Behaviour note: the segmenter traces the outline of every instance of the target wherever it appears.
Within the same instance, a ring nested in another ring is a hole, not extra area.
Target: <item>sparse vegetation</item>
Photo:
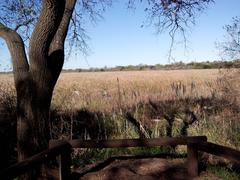
[[[236,180],[240,179],[240,175],[239,172],[237,172],[233,170],[230,168],[225,167],[221,167],[214,165],[216,166],[209,166],[207,170],[210,172],[211,172],[217,176],[219,178],[225,180]]]

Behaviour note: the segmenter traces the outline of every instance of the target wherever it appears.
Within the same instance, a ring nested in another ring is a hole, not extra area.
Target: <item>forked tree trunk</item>
[[[48,147],[48,143],[50,136],[50,131],[49,112],[53,90],[62,68],[64,60],[64,44],[67,34],[69,25],[73,10],[77,0],[42,0],[42,9],[36,25],[31,37],[29,47],[29,62],[27,59],[23,41],[19,34],[15,31],[7,27],[0,22],[0,35],[6,42],[12,58],[14,78],[17,95],[17,118],[18,160],[21,161],[33,155],[42,151]],[[21,179],[37,179],[41,173],[35,171],[21,177]]]

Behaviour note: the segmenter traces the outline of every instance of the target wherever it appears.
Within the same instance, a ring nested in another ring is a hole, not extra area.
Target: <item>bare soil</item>
[[[137,159],[119,160],[117,159],[113,161],[106,166],[96,171],[91,172],[94,165],[87,166],[76,169],[75,173],[82,175],[77,179],[86,180],[141,180],[153,180],[157,179],[168,180],[186,180],[190,179],[187,173],[186,164],[186,159],[174,159],[152,158],[148,158],[146,159]],[[208,179],[214,180],[219,179],[212,174],[206,172],[202,172],[198,178],[193,178],[197,180]],[[88,172],[86,174],[83,172]]]

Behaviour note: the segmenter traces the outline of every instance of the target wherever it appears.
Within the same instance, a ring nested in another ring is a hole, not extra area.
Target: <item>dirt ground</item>
[[[153,180],[157,179],[168,180],[179,180],[192,179],[188,177],[186,166],[186,159],[173,159],[151,158],[146,159],[134,159],[122,160],[116,159],[106,164],[103,168],[104,164],[98,165],[97,169],[95,164],[94,166],[95,168],[92,167],[93,165],[82,167],[75,170],[78,175],[81,174],[81,177],[75,179],[88,180],[146,180]],[[200,180],[207,179],[211,180],[215,180],[219,179],[212,174],[206,172],[202,172],[199,177],[193,179]]]

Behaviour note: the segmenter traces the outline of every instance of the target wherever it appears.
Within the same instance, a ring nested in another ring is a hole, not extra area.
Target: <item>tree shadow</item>
[[[137,178],[144,179],[186,179],[187,175],[186,165],[182,162],[178,164],[175,163],[171,164],[171,161],[166,159],[169,157],[174,158],[183,158],[179,155],[167,154],[158,154],[160,155],[148,156],[124,156],[112,157],[104,161],[99,163],[93,167],[89,169],[82,172],[76,171],[73,174],[73,179],[78,179],[89,175],[94,178],[94,174],[98,173],[98,177],[102,176],[106,179],[139,179]],[[159,166],[153,163],[157,161],[161,162]],[[154,157],[154,162],[151,161]]]
[[[5,168],[17,162],[17,158],[16,145],[17,141],[16,138],[16,128],[17,130],[16,121],[16,117],[13,116],[13,115],[6,113],[6,110],[4,115],[0,113],[0,170]]]
[[[114,128],[116,128],[112,122],[107,122],[106,118],[108,118],[104,113],[98,112],[92,112],[86,109],[82,109],[74,112],[68,112],[60,113],[52,111],[51,114],[51,122],[52,130],[51,134],[53,139],[107,139],[111,137],[114,133]]]

